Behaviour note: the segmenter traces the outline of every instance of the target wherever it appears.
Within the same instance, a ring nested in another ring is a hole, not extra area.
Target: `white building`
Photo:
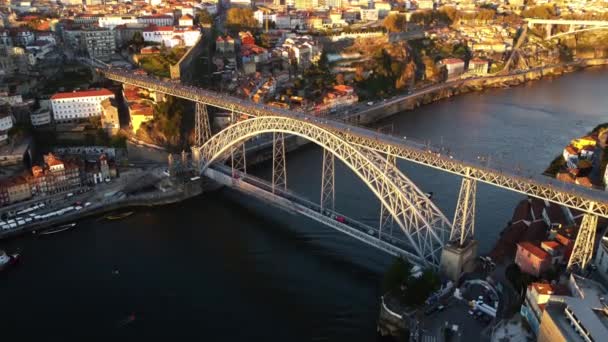
[[[47,125],[51,123],[51,114],[50,110],[41,108],[41,109],[34,111],[30,114],[30,119],[32,126],[36,127],[41,126]]]
[[[144,41],[162,44],[169,48],[180,45],[191,46],[195,45],[201,34],[199,30],[193,27],[181,27],[164,26],[160,27],[151,27],[144,30],[143,35]]]
[[[446,58],[442,60],[441,59],[440,64],[445,66],[447,70],[447,74],[448,78],[456,77],[464,73],[465,67],[464,61],[460,59],[456,58]]]
[[[14,121],[12,114],[8,111],[4,112],[0,112],[0,144],[2,144],[8,140],[8,131],[13,127]]]
[[[180,17],[178,22],[180,27],[181,26],[184,27],[193,25],[193,18],[191,15],[187,14],[186,14],[181,17]]]
[[[99,18],[99,26],[106,28],[113,29],[117,26],[127,24],[137,23],[138,21],[137,16],[129,16],[111,15],[107,15]]]
[[[594,263],[597,268],[597,272],[608,282],[608,228],[604,233],[598,244],[595,258]]]
[[[376,9],[360,9],[361,22],[362,21],[377,21],[378,19],[378,10]]]
[[[159,26],[168,26],[173,25],[174,21],[174,17],[167,15],[151,15],[147,16],[144,16],[138,17],[137,21],[138,23],[142,23]]]
[[[107,89],[100,89],[98,90],[77,91],[71,92],[57,93],[51,97],[51,102],[54,120],[58,122],[71,122],[96,116],[100,116],[102,113],[102,101],[110,98],[114,98],[114,94]]]

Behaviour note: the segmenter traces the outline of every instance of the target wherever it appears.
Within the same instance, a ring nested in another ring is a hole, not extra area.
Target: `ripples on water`
[[[23,264],[0,277],[0,301],[4,314],[0,324],[3,337],[14,336],[24,341],[45,338],[82,341],[110,338],[114,340],[206,340],[239,341],[243,340],[290,341],[374,341],[382,272],[390,262],[390,258],[354,240],[297,216],[282,212],[233,192],[224,190],[172,206],[137,210],[137,214],[124,220],[111,222],[83,221],[75,230],[45,238],[26,237],[3,243],[0,247],[11,250],[19,247],[23,254]],[[489,154],[501,162],[516,163],[539,174],[570,139],[607,120],[605,110],[608,106],[606,70],[596,69],[506,90],[493,90],[454,98],[399,115],[381,124],[394,123],[395,133],[425,140],[442,141],[455,153],[472,155]],[[478,205],[476,234],[482,252],[489,249],[521,196],[480,184],[477,197]],[[343,165],[338,165],[336,173],[337,210],[371,224],[377,221],[379,203]],[[289,187],[315,201],[319,198],[321,153],[317,147],[308,147],[288,156]],[[400,168],[424,191],[433,191],[436,203],[451,219],[460,180],[450,175],[400,161]],[[257,176],[270,175],[270,165],[262,165],[252,170]]]

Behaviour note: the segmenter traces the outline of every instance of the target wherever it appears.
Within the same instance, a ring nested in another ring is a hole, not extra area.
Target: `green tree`
[[[407,23],[406,19],[404,15],[396,14],[390,14],[384,19],[383,24],[384,27],[387,31],[392,32],[401,32],[405,30],[406,28]]]
[[[408,261],[401,258],[396,258],[395,260],[386,273],[385,273],[383,281],[383,290],[384,292],[400,290],[401,286],[405,285],[411,275],[411,271],[412,265]]]
[[[138,31],[134,32],[134,33],[130,43],[135,46],[139,49],[144,46],[145,42],[141,32]]]
[[[213,24],[213,18],[206,9],[203,9],[197,12],[197,19],[199,24],[202,25],[209,25]]]
[[[236,30],[245,29],[250,29],[254,28],[258,26],[257,22],[253,15],[253,11],[248,8],[238,8],[231,8],[227,11],[226,24],[227,26]]]
[[[472,53],[470,49],[467,45],[462,43],[457,43],[459,44],[454,45],[452,51],[452,53],[454,56],[463,60],[464,60],[466,64],[472,57]]]

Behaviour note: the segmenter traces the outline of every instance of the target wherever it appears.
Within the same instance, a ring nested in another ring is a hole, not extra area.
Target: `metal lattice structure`
[[[462,247],[468,239],[474,237],[475,217],[475,211],[476,193],[477,181],[463,177],[460,190],[452,228],[450,235],[450,242],[455,243],[457,242]]]
[[[335,208],[335,158],[333,154],[329,151],[324,149],[323,154],[321,182],[321,195],[320,202],[321,210],[328,209],[334,212]]]
[[[272,186],[273,194],[278,187],[283,190],[287,189],[287,171],[286,160],[285,141],[284,132],[273,132],[273,157],[272,161],[273,165],[272,182]]]
[[[378,234],[381,239],[383,236],[383,230],[385,235],[386,234],[385,230],[389,230],[388,235],[390,236],[393,234],[394,222],[390,213],[385,206],[381,203],[380,209],[379,230]],[[389,154],[386,158],[385,166],[385,170],[388,170],[389,168],[396,167],[396,158]]]
[[[211,137],[211,132],[208,113],[206,104],[197,102],[195,104],[195,145],[200,146]]]
[[[377,153],[354,146],[328,130],[312,123],[285,117],[264,116],[243,121],[231,126],[216,134],[200,148],[203,163],[199,170],[203,171],[213,163],[225,157],[231,151],[232,147],[260,134],[269,133],[279,133],[295,135],[305,138],[317,144],[338,158],[358,176],[379,199],[405,236],[412,251],[426,265],[438,267],[441,252],[451,227],[450,223],[436,206],[406,177],[393,165],[388,165],[383,157]]]
[[[336,121],[321,119],[287,110],[265,106],[203,89],[158,80],[149,76],[137,75],[127,72],[109,68],[97,69],[109,79],[157,91],[168,95],[182,98],[253,117],[266,116],[281,117],[296,119],[300,121],[316,122],[332,133],[350,144],[385,155],[392,156],[482,182],[568,207],[586,213],[608,218],[608,202],[605,195],[597,192],[593,193],[584,189],[567,189],[565,185],[558,183],[553,185],[548,181],[535,180],[518,175],[493,169],[477,164],[454,159],[450,157],[436,153],[428,149],[408,144],[401,139]]]
[[[231,167],[234,175],[236,171],[241,172],[245,174],[247,173],[246,166],[246,150],[244,142],[243,144],[233,147],[231,153]]]
[[[579,270],[584,270],[593,257],[594,245],[596,233],[597,221],[598,220],[597,216],[586,214],[583,217],[573,249],[572,253],[568,262],[567,268],[570,270],[578,269]]]

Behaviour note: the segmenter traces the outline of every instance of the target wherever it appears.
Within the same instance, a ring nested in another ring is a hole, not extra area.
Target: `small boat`
[[[135,212],[130,211],[128,212],[126,212],[118,214],[112,214],[105,217],[106,219],[111,220],[116,220],[125,218],[133,214]]]
[[[425,194],[427,198],[432,199],[433,195],[433,192],[429,192],[425,193]]]
[[[2,250],[0,250],[0,271],[3,271],[7,269],[17,263],[20,257],[21,256],[17,253],[9,255],[7,254]]]
[[[39,235],[48,235],[57,233],[65,231],[70,229],[76,226],[76,223],[68,223],[70,224],[66,224],[53,228],[51,228],[39,233]]]

